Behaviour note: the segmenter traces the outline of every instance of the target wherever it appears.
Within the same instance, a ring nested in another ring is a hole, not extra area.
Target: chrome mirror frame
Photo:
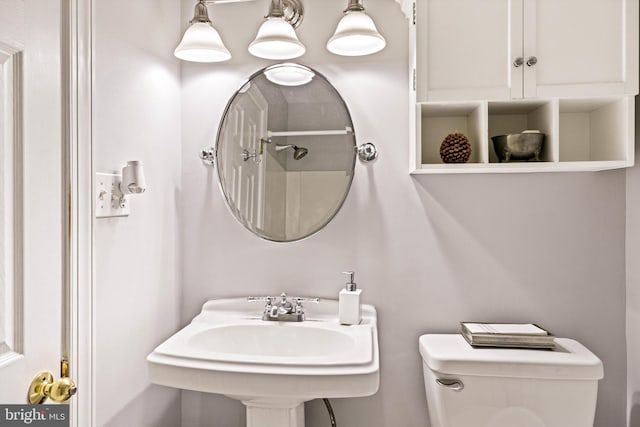
[[[293,239],[278,240],[259,233],[252,229],[240,219],[239,215],[234,212],[232,208],[235,204],[225,190],[223,184],[222,168],[220,166],[222,161],[220,150],[220,145],[221,135],[226,118],[237,97],[245,92],[243,89],[254,79],[265,73],[269,69],[283,64],[276,64],[265,67],[255,72],[243,83],[229,100],[220,119],[214,147],[208,148],[201,151],[200,157],[206,165],[217,164],[217,174],[219,188],[225,199],[226,206],[234,218],[248,231],[264,240],[281,243],[301,241],[315,235],[326,227],[334,218],[342,208],[350,192],[355,172],[355,165],[359,150],[357,143],[357,136],[353,124],[351,113],[344,99],[333,84],[323,74],[312,68],[297,63],[294,65],[308,69],[322,79],[327,84],[346,113],[346,118],[351,125],[350,132],[353,137],[353,154],[349,165],[351,173],[348,182],[345,186],[344,195],[340,203],[332,213],[321,226],[309,233]]]

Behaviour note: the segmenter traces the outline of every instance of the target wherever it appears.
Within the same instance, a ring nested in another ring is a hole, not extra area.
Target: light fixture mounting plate
[[[297,28],[301,23],[303,19],[304,13],[304,8],[300,0],[282,0],[283,11],[284,15],[284,19],[291,24],[293,28]]]
[[[299,26],[302,21],[304,13],[304,8],[300,0],[282,0],[282,6],[284,14],[284,19],[288,22],[295,28]],[[205,0],[205,4],[214,4],[237,3],[243,3],[254,2],[258,0]]]

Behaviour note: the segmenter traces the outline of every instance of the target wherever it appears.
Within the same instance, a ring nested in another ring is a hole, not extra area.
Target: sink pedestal
[[[241,402],[246,406],[246,411],[247,427],[304,427],[304,403],[296,402],[260,403],[248,401]]]

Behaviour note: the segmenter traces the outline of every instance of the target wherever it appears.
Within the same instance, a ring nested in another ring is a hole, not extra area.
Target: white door
[[[417,78],[418,102],[429,101],[455,100],[506,99],[522,97],[522,67],[513,65],[514,60],[522,55],[522,0],[419,0],[416,5],[417,11],[417,57],[419,74]]]
[[[61,0],[0,0],[0,143],[2,171],[0,193],[1,253],[0,266],[0,403],[26,403],[27,390],[32,379],[40,371],[52,371],[58,377],[61,357],[62,252],[63,248],[62,182],[61,149],[62,145]]]
[[[226,138],[223,145],[230,152],[224,154],[224,158],[232,160],[224,165],[224,175],[231,198],[235,203],[234,207],[241,218],[245,220],[248,227],[255,230],[262,230],[264,223],[264,163],[260,154],[260,138],[267,138],[267,124],[268,103],[255,84],[250,84],[248,90],[240,96],[234,108],[230,110],[226,119],[226,129],[222,134]]]
[[[525,97],[590,96],[620,94],[635,94],[637,90],[637,79],[629,78],[637,75],[638,33],[638,0],[524,0],[524,61],[535,55],[537,63],[531,66],[524,66]]]

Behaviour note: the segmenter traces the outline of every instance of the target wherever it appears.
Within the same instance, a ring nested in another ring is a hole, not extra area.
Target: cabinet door
[[[536,65],[524,65],[524,97],[580,97],[587,96],[637,93],[638,53],[638,0],[524,0],[524,53],[525,61],[534,55],[537,59]]]
[[[417,101],[463,100],[482,99],[505,99],[522,97],[522,67],[516,67],[512,64],[516,58],[522,56],[522,0],[418,0],[416,5],[417,13],[416,43],[417,67]]]

